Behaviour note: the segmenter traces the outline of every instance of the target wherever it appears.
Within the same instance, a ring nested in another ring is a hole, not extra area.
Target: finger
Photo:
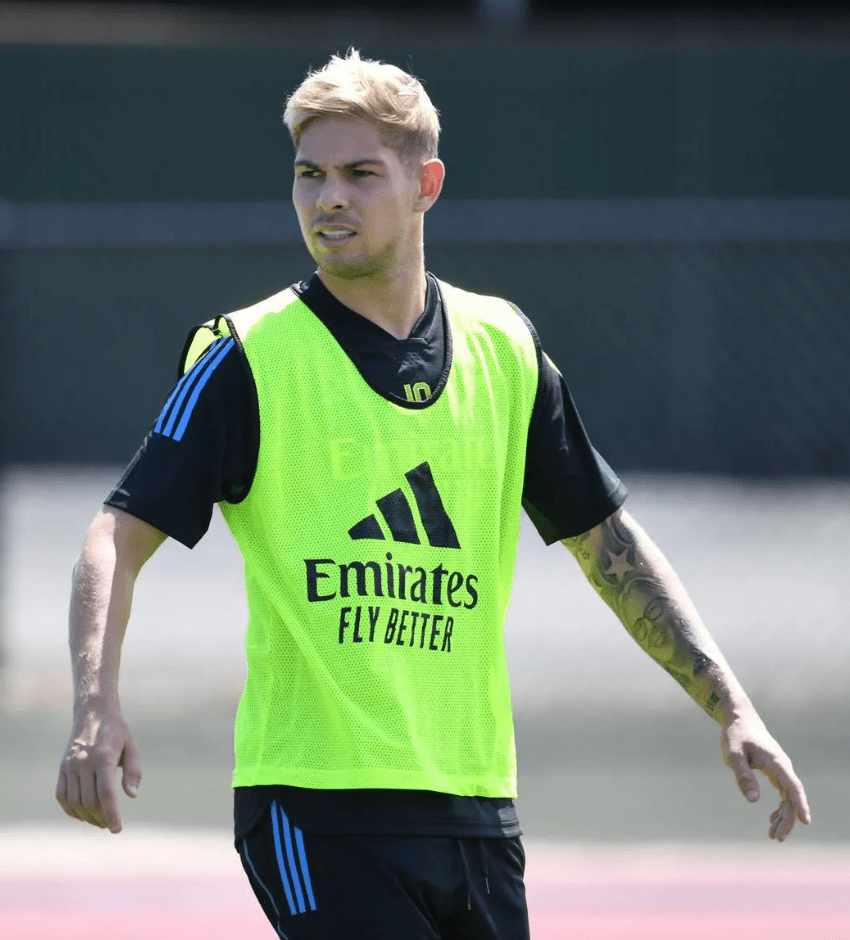
[[[780,806],[771,816],[771,825],[769,829],[769,837],[772,839],[776,839],[778,830],[783,819],[783,807],[781,803]]]
[[[78,819],[82,819],[82,808],[80,804],[80,789],[76,774],[69,770],[65,772],[66,783],[65,811],[71,816]]]
[[[70,770],[67,774],[67,806],[66,811],[68,815],[82,822],[90,822],[87,811],[82,801],[81,792],[81,787],[79,776]]]
[[[97,796],[93,771],[85,770],[79,775],[80,795],[80,801],[83,817],[87,822],[100,828],[105,828]]]
[[[119,764],[123,768],[122,785],[126,794],[132,798],[136,798],[142,776],[138,753],[132,739],[127,739]]]
[[[780,842],[784,842],[793,829],[796,819],[796,815],[791,805],[787,802],[783,801],[780,807],[779,819],[771,826],[770,836]]]
[[[55,791],[55,798],[65,810],[67,804],[67,781],[65,773],[63,769],[60,769],[57,779],[57,783]]]
[[[802,823],[807,825],[811,823],[811,815],[808,804],[806,794],[801,782],[792,771],[790,774],[786,791],[795,815]]]
[[[783,812],[777,828],[777,839],[781,842],[786,839],[793,829],[796,821],[796,814],[791,804],[786,802],[783,808]]]
[[[727,763],[734,774],[739,788],[743,795],[751,802],[756,802],[759,798],[759,786],[755,775],[748,761],[742,752],[730,752],[727,759]]]
[[[115,773],[107,768],[102,768],[95,774],[95,786],[97,791],[101,813],[106,827],[113,833],[121,832],[122,827],[117,789],[115,783]]]
[[[782,762],[778,762],[773,766],[764,770],[773,785],[781,795],[784,801],[789,802],[796,817],[803,823],[808,825],[811,821],[811,816],[804,788],[801,782],[795,773],[788,760],[786,767]]]
[[[68,776],[66,772],[61,770],[57,784],[56,796],[64,812],[70,817],[79,820],[78,816],[72,807],[69,797],[69,792]]]

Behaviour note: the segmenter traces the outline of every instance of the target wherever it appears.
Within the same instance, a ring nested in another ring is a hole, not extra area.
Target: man
[[[365,61],[355,51],[307,77],[287,102],[284,118],[296,148],[293,198],[303,237],[319,269],[307,282],[193,331],[183,353],[180,378],[139,452],[89,530],[74,577],[69,624],[75,687],[74,724],[56,795],[67,814],[118,833],[121,827],[114,771],[122,766],[124,792],[135,797],[141,777],[137,753],[118,704],[118,662],[136,574],[168,535],[191,547],[203,534],[218,502],[246,560],[248,677],[236,719],[235,844],[257,898],[280,937],[407,939],[528,937],[523,853],[515,807],[515,751],[502,635],[523,505],[547,543],[561,540],[632,635],[722,727],[723,754],[747,799],[759,799],[754,769],[763,771],[781,794],[769,836],[783,842],[797,820],[810,822],[805,795],[786,755],[766,730],[662,555],[622,507],[626,491],[589,442],[561,376],[542,352],[532,325],[507,301],[465,293],[425,273],[422,218],[440,194],[445,168],[437,156],[437,113],[418,81],[393,66]]]

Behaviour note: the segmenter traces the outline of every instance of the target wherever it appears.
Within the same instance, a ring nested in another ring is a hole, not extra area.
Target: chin
[[[317,261],[318,267],[327,274],[340,279],[351,280],[374,276],[381,273],[381,267],[373,262],[362,259],[347,261],[325,258]]]

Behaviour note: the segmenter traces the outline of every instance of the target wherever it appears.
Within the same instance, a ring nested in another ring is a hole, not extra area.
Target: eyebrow
[[[386,167],[385,162],[379,159],[366,158],[353,161],[342,165],[341,169],[351,170],[364,165],[373,165],[381,167]],[[322,169],[319,165],[309,160],[301,158],[294,162],[294,167],[299,168]]]

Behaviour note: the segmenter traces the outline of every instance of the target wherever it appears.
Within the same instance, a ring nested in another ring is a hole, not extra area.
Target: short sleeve
[[[161,411],[130,464],[105,502],[149,523],[191,549],[208,530],[214,504],[220,501],[239,502],[249,491],[257,460],[259,429],[256,392],[248,364],[236,339],[223,336],[204,353],[171,390]]]
[[[538,389],[529,427],[523,496],[523,506],[546,544],[581,534],[605,520],[623,504],[627,491],[612,469],[591,444],[566,383],[550,359],[544,353],[540,358]]]

